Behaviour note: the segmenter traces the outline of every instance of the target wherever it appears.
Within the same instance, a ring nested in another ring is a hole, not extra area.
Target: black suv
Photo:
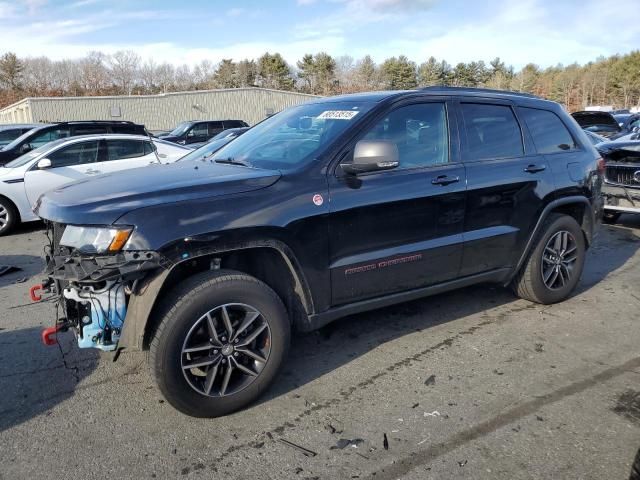
[[[324,98],[289,109],[263,121],[207,159],[144,169],[145,183],[131,172],[100,177],[44,194],[35,206],[37,214],[48,221],[51,239],[43,288],[59,294],[65,314],[52,329],[74,328],[82,345],[109,350],[124,348],[150,349],[150,365],[160,390],[174,407],[193,416],[221,416],[250,403],[268,387],[286,356],[292,328],[307,332],[347,315],[482,282],[511,286],[519,297],[546,304],[565,300],[579,281],[588,248],[602,214],[601,191],[603,162],[580,128],[558,104],[527,95],[495,91],[441,87],[410,91],[371,93]]]
[[[128,134],[147,135],[145,127],[128,121],[74,121],[72,122],[63,122],[52,124],[48,124],[35,128],[31,129],[11,142],[0,150],[0,167],[14,159],[49,142],[62,138],[81,135],[115,133],[120,134]]]
[[[248,127],[247,123],[241,120],[218,120],[214,121],[186,121],[179,124],[176,128],[166,135],[160,135],[159,138],[176,143],[183,144],[202,143],[206,142],[213,137],[226,129]]]

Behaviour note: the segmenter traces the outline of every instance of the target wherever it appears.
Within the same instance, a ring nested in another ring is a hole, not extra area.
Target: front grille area
[[[613,165],[607,165],[605,176],[607,182],[620,185],[632,187],[640,187],[640,165],[629,166]]]

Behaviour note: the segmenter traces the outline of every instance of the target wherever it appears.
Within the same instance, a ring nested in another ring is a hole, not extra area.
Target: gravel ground
[[[640,327],[637,312],[640,307],[640,217],[623,216],[621,225],[603,227],[596,245],[591,249],[580,288],[570,300],[558,305],[542,306],[516,299],[506,290],[493,286],[480,286],[343,319],[317,332],[296,336],[287,367],[265,397],[248,409],[221,419],[201,420],[181,415],[164,402],[148,376],[145,353],[125,353],[113,364],[111,355],[78,349],[70,333],[64,335],[60,347],[43,347],[38,336],[42,327],[52,324],[53,305],[28,303],[28,286],[38,282],[44,236],[40,224],[22,228],[17,234],[0,239],[0,263],[20,266],[23,270],[0,278],[0,479],[206,478],[261,479],[626,479],[640,442]]]

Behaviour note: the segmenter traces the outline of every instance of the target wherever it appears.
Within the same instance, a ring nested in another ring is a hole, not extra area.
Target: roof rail
[[[499,94],[513,96],[517,96],[540,99],[540,97],[532,94],[507,90],[490,89],[486,88],[470,87],[446,86],[439,86],[431,86],[419,88],[420,91],[444,91],[466,93],[464,92],[473,93],[484,93]]]

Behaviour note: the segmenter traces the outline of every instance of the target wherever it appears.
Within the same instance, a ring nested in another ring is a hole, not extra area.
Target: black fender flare
[[[145,348],[144,341],[150,316],[158,302],[160,293],[172,274],[180,266],[195,259],[233,252],[258,248],[269,248],[278,252],[289,269],[295,282],[295,291],[299,296],[307,315],[311,315],[315,312],[312,294],[299,262],[291,248],[282,241],[269,239],[249,241],[245,243],[214,248],[199,249],[197,255],[174,263],[154,276],[150,276],[140,281],[130,296],[125,320],[118,347],[133,350],[141,350]]]
[[[516,266],[504,285],[508,285],[522,267],[534,245],[533,244],[543,225],[545,220],[554,209],[565,205],[578,204],[583,205],[585,209],[581,227],[584,233],[587,244],[587,248],[592,243],[596,224],[595,212],[589,199],[583,196],[567,196],[552,201],[547,204],[540,215],[536,224],[529,238]]]

